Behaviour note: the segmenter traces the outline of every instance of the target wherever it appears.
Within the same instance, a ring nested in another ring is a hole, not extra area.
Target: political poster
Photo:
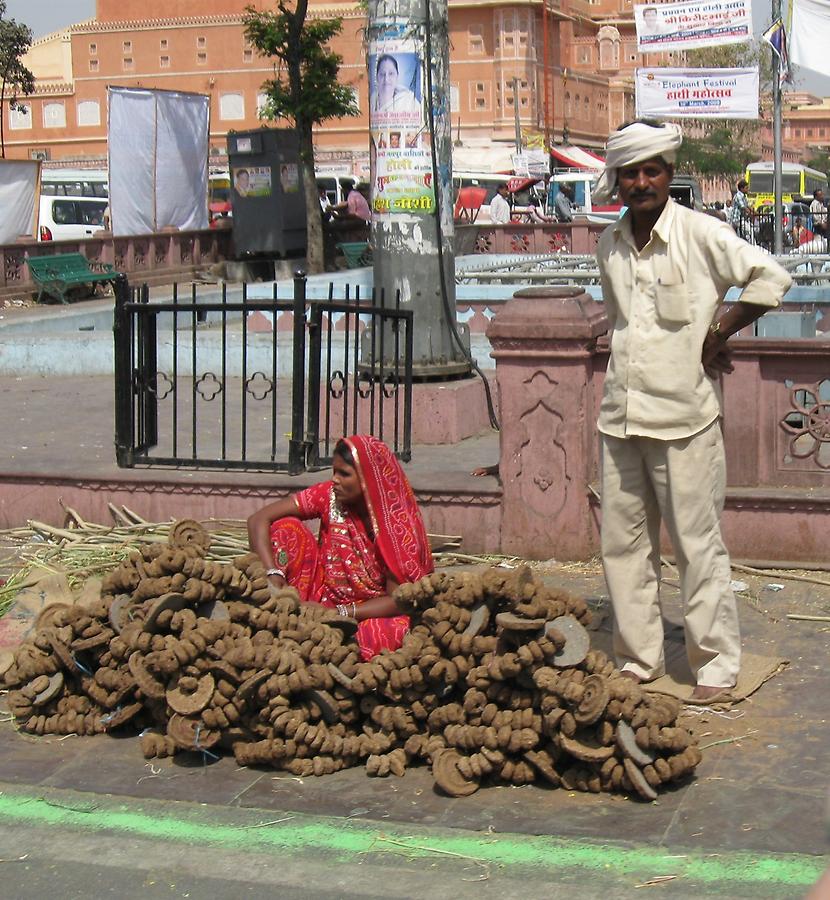
[[[746,42],[753,39],[751,0],[692,0],[692,2],[639,4],[634,6],[634,14],[637,37],[637,48],[640,53],[684,50],[725,44]]]
[[[433,214],[435,208],[435,193],[430,149],[421,148],[403,149],[387,148],[377,148],[376,153],[375,176],[372,194],[372,207],[375,215],[400,215],[417,216]]]
[[[368,61],[369,75],[370,125],[372,129],[396,129],[409,128],[420,129],[424,123],[424,111],[421,56],[415,41],[394,39],[370,42]]]
[[[759,116],[759,74],[757,66],[752,68],[706,69],[640,68],[635,71],[636,112],[637,118],[704,118],[753,119]]]
[[[233,168],[231,172],[234,190],[239,197],[264,197],[271,196],[272,190],[272,176],[271,167],[267,166],[261,167],[246,166]]]

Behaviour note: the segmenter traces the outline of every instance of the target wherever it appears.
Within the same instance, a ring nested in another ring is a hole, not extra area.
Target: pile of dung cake
[[[354,638],[357,624],[318,604],[301,604],[293,589],[271,590],[258,557],[248,553],[228,564],[206,559],[211,537],[197,522],[183,521],[172,527],[168,544],[154,544],[139,550],[105,577],[100,600],[88,606],[57,604],[47,608],[3,675],[9,708],[22,731],[37,734],[97,734],[125,727],[137,728],[145,758],[162,757],[185,751],[232,751],[239,765],[266,765],[300,775],[321,775],[362,764],[369,775],[401,775],[411,763],[429,762],[437,785],[452,797],[471,794],[483,783],[525,784],[538,781],[572,790],[633,792],[652,800],[661,784],[686,778],[702,758],[690,732],[676,724],[681,705],[672,698],[648,693],[618,672],[602,651],[590,649],[588,608],[583,600],[541,584],[529,569],[491,568],[480,574],[439,572],[396,590],[396,601],[411,614],[412,628],[400,649],[363,662]]]

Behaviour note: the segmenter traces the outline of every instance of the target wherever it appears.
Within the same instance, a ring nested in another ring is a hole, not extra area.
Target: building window
[[[168,48],[168,39],[160,39],[160,50],[165,52]]]
[[[170,68],[170,59],[169,55],[162,55],[159,62],[160,68]]]
[[[262,118],[265,109],[268,101],[268,95],[264,93],[260,92],[257,96],[256,100],[257,104],[256,114],[258,118]]]
[[[132,41],[124,41],[122,47],[122,53],[128,54],[132,52]]]
[[[360,97],[360,93],[358,87],[351,87],[351,99],[354,104],[359,111],[361,110]]]
[[[475,82],[470,85],[470,108],[475,111],[484,111],[490,108],[490,101],[488,85],[486,82]],[[511,95],[508,102],[512,102],[512,97]]]
[[[62,128],[66,127],[65,103],[61,102],[49,102],[44,104],[43,109],[43,122],[44,128]]]
[[[795,137],[800,138],[802,137],[802,131],[800,128],[796,128],[795,131]]]
[[[93,56],[97,55],[97,43],[90,43],[89,46],[89,56]]]
[[[197,52],[197,65],[207,65],[207,52]]]
[[[219,107],[220,119],[225,120],[241,120],[245,118],[245,112],[244,95],[241,93],[227,93],[220,96]]]
[[[89,59],[89,71],[92,73],[97,73],[99,70],[99,61],[96,59]]]
[[[243,49],[243,63],[247,64],[252,63],[253,59],[253,51],[249,49]]]
[[[471,55],[482,55],[485,51],[483,31],[483,26],[479,24],[469,26],[468,35],[468,53]]]
[[[31,129],[32,125],[32,115],[31,106],[23,106],[21,109],[9,109],[9,125],[11,130],[18,130]]]
[[[134,61],[132,57],[124,57],[122,61],[122,67],[124,71],[129,71],[134,69]]]
[[[77,122],[79,127],[93,127],[101,125],[100,105],[97,100],[80,101],[77,105]]]
[[[578,48],[578,63],[586,65],[591,63],[591,47],[582,46]]]
[[[202,49],[206,48],[207,44],[206,37],[202,36],[198,36],[196,40],[197,49]]]
[[[808,128],[806,132],[806,136],[809,138],[813,137],[813,130],[812,128]]]

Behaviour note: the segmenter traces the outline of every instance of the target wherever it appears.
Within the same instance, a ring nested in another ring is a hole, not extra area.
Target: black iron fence
[[[796,216],[785,211],[782,222],[783,247],[784,253],[827,254],[830,250],[828,243],[828,235],[822,223],[813,223],[811,218]],[[737,233],[746,240],[769,251],[774,253],[774,241],[775,219],[773,212],[756,212],[734,226]]]
[[[132,288],[124,278],[116,286],[115,321],[115,422],[117,462],[122,468],[143,465],[246,470],[282,470],[294,474],[329,463],[336,439],[349,433],[371,433],[386,441],[399,457],[408,461],[411,455],[413,312],[400,309],[399,298],[387,305],[383,295],[361,298],[359,290],[346,286],[338,298],[331,283],[325,300],[308,299],[306,277],[298,274],[286,296],[280,296],[276,283],[268,297],[254,297],[246,284],[235,290],[192,284],[185,292],[174,284],[170,300],[151,302],[147,285]]]

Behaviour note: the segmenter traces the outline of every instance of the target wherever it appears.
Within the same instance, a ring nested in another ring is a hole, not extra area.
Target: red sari
[[[397,459],[385,444],[371,436],[358,435],[345,439],[353,455],[371,525],[371,534],[359,516],[340,506],[335,499],[331,480],[296,493],[297,518],[279,519],[271,525],[270,535],[276,565],[285,571],[287,582],[298,590],[302,599],[329,606],[357,604],[387,595],[386,580],[389,575],[399,583],[412,582],[433,571],[432,556],[422,519],[411,486]],[[360,622],[357,637],[363,659],[369,659],[384,649],[398,650],[410,626],[407,615],[366,619]],[[320,519],[319,535],[317,540],[300,520]]]

